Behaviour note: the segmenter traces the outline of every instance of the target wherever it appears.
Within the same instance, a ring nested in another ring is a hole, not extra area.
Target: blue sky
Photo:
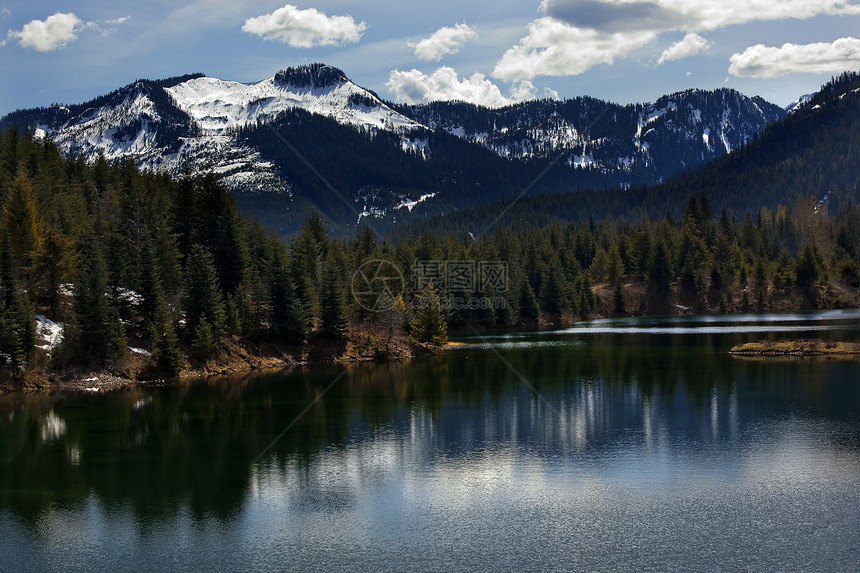
[[[463,99],[494,106],[529,98],[591,96],[620,103],[653,101],[660,95],[689,88],[729,87],[783,105],[817,88],[840,70],[860,68],[860,0],[548,0],[442,1],[426,2],[378,0],[373,2],[277,0],[248,2],[219,0],[175,1],[0,1],[0,115],[18,108],[84,101],[141,78],[159,78],[199,71],[218,78],[248,82],[259,81],[290,65],[320,61],[341,67],[352,80],[390,100],[419,102],[431,99]]]

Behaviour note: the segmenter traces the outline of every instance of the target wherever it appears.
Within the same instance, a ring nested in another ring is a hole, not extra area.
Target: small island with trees
[[[812,340],[776,341],[767,340],[758,342],[741,344],[734,347],[730,351],[731,355],[750,356],[797,356],[801,357],[812,356],[860,356],[860,344],[848,342],[825,341],[818,339]]]

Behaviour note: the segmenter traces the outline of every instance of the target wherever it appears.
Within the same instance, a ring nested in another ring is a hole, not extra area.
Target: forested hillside
[[[248,341],[286,344],[299,348],[320,341],[350,340],[385,356],[392,336],[410,335],[415,341],[442,342],[447,328],[478,328],[563,321],[579,318],[690,311],[709,312],[851,306],[860,305],[860,208],[855,203],[798,196],[788,204],[735,216],[724,209],[718,218],[706,193],[689,195],[679,217],[593,220],[514,232],[502,230],[477,238],[427,232],[414,239],[381,239],[367,226],[349,241],[332,237],[320,216],[311,216],[288,244],[257,222],[240,216],[231,195],[210,176],[174,179],[166,175],[139,172],[131,162],[86,161],[62,157],[53,143],[9,131],[0,136],[0,349],[10,373],[23,378],[33,369],[58,369],[79,364],[89,368],[120,366],[131,352],[147,358],[140,376],[172,376],[187,366],[222,360],[226,347]],[[385,261],[402,274],[402,283],[386,283],[394,303],[383,308],[368,303],[353,288],[356,273],[367,261]],[[462,269],[504,269],[490,283],[464,280]],[[62,341],[45,339],[45,328],[62,324]],[[435,273],[415,276],[420,267]]]
[[[664,96],[653,103],[622,106],[588,97],[560,100],[536,100],[493,109],[460,102],[439,102],[409,107],[383,101],[372,91],[352,83],[343,71],[320,62],[288,68],[256,83],[243,83],[195,74],[155,81],[143,79],[85,103],[20,110],[0,117],[0,130],[14,128],[53,140],[66,155],[82,155],[92,164],[101,154],[109,161],[133,161],[140,169],[166,172],[174,176],[212,174],[233,194],[241,211],[258,218],[284,238],[294,234],[311,212],[318,212],[335,233],[349,237],[367,220],[380,229],[511,198],[528,188],[531,194],[651,185],[742,146],[786,112],[771,103],[730,90],[688,90]]]
[[[551,223],[612,217],[632,220],[648,216],[660,218],[667,212],[678,218],[685,208],[687,198],[691,192],[705,192],[717,209],[725,207],[730,214],[740,217],[764,207],[774,209],[781,204],[790,206],[798,196],[815,198],[839,204],[849,201],[860,202],[860,74],[846,73],[830,81],[808,104],[774,124],[743,148],[661,184],[620,189],[598,189],[577,193],[537,194],[512,202],[505,201],[435,217],[424,223],[412,227],[411,232],[425,228],[460,233],[482,233],[490,224],[515,229],[526,229]]]
[[[90,166],[81,158],[64,159],[51,141],[33,139],[10,129],[0,137],[0,200],[4,206],[0,226],[0,349],[19,374],[51,358],[54,365],[83,364],[92,367],[121,361],[129,347],[151,351],[153,373],[176,374],[188,360],[201,362],[218,356],[223,341],[232,335],[301,341],[312,328],[327,330],[338,336],[345,332],[343,284],[347,258],[339,243],[327,244],[326,232],[318,218],[313,219],[287,252],[286,244],[256,222],[241,217],[230,194],[210,176],[177,179],[161,174],[141,174],[132,162],[110,163],[100,159]],[[33,313],[40,313],[40,324],[64,323],[62,344],[37,344]],[[334,307],[325,320],[319,318],[328,307]],[[336,282],[336,288],[326,286],[327,277]],[[321,299],[321,293],[333,293],[331,299]]]

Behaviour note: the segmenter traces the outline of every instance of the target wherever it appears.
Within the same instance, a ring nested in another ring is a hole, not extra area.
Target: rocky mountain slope
[[[654,103],[622,106],[585,97],[559,101],[541,99],[494,110],[460,102],[439,102],[416,106],[401,106],[383,101],[374,92],[352,83],[342,71],[320,63],[287,69],[251,85],[196,74],[156,81],[141,80],[84,104],[16,111],[0,119],[0,129],[14,125],[55,141],[62,150],[92,160],[100,154],[111,160],[132,160],[142,168],[172,172],[215,173],[245,207],[285,234],[312,208],[320,209],[334,227],[346,230],[371,218],[384,225],[399,220],[465,208],[516,195],[537,178],[534,191],[560,192],[588,188],[626,187],[654,183],[740,147],[786,113],[758,97],[750,98],[731,90],[704,91],[690,90],[663,97]],[[538,178],[550,164],[554,168]]]

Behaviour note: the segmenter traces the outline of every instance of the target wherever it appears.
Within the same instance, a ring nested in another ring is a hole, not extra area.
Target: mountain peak
[[[322,88],[335,87],[348,82],[349,80],[342,70],[329,65],[321,63],[313,63],[313,64],[291,67],[278,72],[274,77],[275,84],[279,86],[290,86],[296,88]]]

